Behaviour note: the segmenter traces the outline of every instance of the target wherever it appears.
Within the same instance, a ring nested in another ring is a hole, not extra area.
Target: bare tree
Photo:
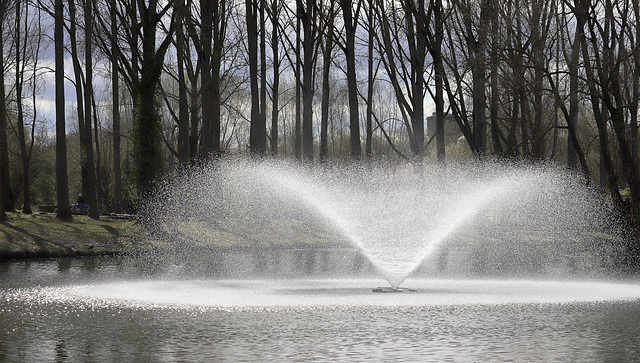
[[[185,70],[185,58],[186,52],[185,47],[188,47],[185,32],[188,11],[185,0],[179,0],[176,4],[175,12],[177,13],[177,20],[175,44],[176,50],[178,78],[178,86],[179,90],[178,101],[178,142],[177,150],[178,162],[181,167],[188,165],[189,161],[189,108]]]
[[[374,23],[375,13],[374,9],[376,2],[371,0],[368,5],[367,14],[368,32],[367,30],[368,38],[367,71],[367,87],[366,110],[366,128],[365,151],[365,156],[370,159],[373,155],[372,147],[373,141],[373,100],[375,79],[376,79],[374,71],[374,36],[375,28]]]
[[[333,59],[332,55],[334,46],[334,27],[335,13],[334,2],[331,0],[329,9],[325,10],[321,20],[323,24],[322,27],[325,31],[324,41],[321,44],[323,58],[322,75],[322,90],[321,113],[320,151],[320,161],[325,162],[328,158],[328,134],[329,114],[330,92],[330,78],[331,64]]]
[[[160,118],[156,104],[156,95],[158,88],[165,55],[171,43],[175,26],[175,12],[171,14],[169,29],[158,40],[158,31],[162,26],[165,15],[172,9],[173,0],[161,5],[158,0],[138,1],[138,7],[129,10],[131,18],[139,18],[138,37],[142,43],[142,48],[139,74],[133,73],[131,77],[137,98],[138,98],[134,120],[134,154],[136,162],[136,176],[139,198],[145,198],[151,193],[157,180],[163,169],[161,126]]]
[[[23,91],[24,87],[29,80],[25,80],[26,68],[29,61],[33,62],[33,69],[30,77],[36,78],[38,54],[40,46],[40,37],[36,35],[34,53],[28,54],[28,43],[32,40],[30,35],[31,31],[29,24],[29,12],[30,8],[28,2],[23,4],[20,0],[16,0],[14,4],[15,8],[15,29],[17,29],[15,36],[15,89],[16,95],[17,125],[16,129],[20,146],[20,152],[22,164],[23,178],[23,207],[22,212],[26,214],[32,214],[31,203],[30,164],[34,142],[35,126],[36,116],[34,107],[34,113],[32,122],[29,126],[29,138],[25,133],[27,126],[25,123],[24,95]],[[23,19],[23,9],[25,13]]]
[[[315,0],[307,0],[305,4],[302,0],[296,0],[297,5],[296,10],[297,16],[301,23],[303,32],[302,41],[302,50],[303,54],[302,69],[302,155],[304,160],[308,161],[312,161],[314,156],[313,145],[313,98],[315,89],[313,80],[315,68],[315,63],[317,59],[317,35],[318,31],[316,22],[318,14],[318,8]]]
[[[9,173],[8,143],[7,130],[7,111],[5,95],[5,87],[4,72],[0,71],[0,220],[7,220],[5,210],[9,211],[13,211],[13,202],[11,197]],[[0,34],[4,34],[3,28],[9,0],[0,0]],[[4,42],[0,35],[0,70],[4,69]]]
[[[278,0],[272,0],[269,14],[272,26],[271,40],[273,77],[273,82],[271,87],[272,101],[271,130],[271,152],[272,156],[276,156],[278,153],[278,130],[279,102],[280,66],[281,62],[280,58],[279,49],[280,38],[279,31],[280,6]]]
[[[120,95],[119,78],[120,68],[118,62],[118,26],[116,6],[116,0],[110,0],[110,25],[111,35],[110,44],[111,52],[110,56],[111,68],[112,101],[113,137],[113,160],[114,182],[114,197],[113,210],[116,214],[122,212],[123,205],[122,204],[122,180],[121,157],[121,142],[120,119]]]
[[[410,0],[401,1],[402,8],[398,8],[395,2],[380,1],[377,7],[377,15],[376,20],[380,25],[380,35],[376,35],[376,40],[383,53],[383,63],[388,77],[393,87],[396,99],[400,107],[402,117],[409,139],[409,144],[413,158],[417,161],[422,161],[424,149],[424,107],[425,85],[424,73],[427,52],[426,45],[426,40],[423,32],[419,32],[419,28],[426,29],[425,3],[421,0],[414,3]],[[401,34],[405,34],[405,38],[401,38]],[[408,45],[408,53],[404,50]]]
[[[361,0],[357,2],[356,11],[352,13],[352,0],[340,0],[344,22],[345,40],[343,48],[346,60],[346,71],[348,91],[349,107],[350,133],[350,138],[351,158],[356,160],[361,158],[360,129],[358,99],[358,89],[356,75],[355,48],[355,36],[357,28],[359,14],[362,4]]]
[[[67,159],[65,115],[64,80],[64,17],[63,0],[55,0],[54,7],[54,16],[55,72],[55,97],[56,119],[56,166],[57,214],[57,218],[64,221],[72,220],[69,199],[67,165]],[[5,92],[0,92],[2,96]]]
[[[262,155],[266,152],[266,121],[262,115],[262,111],[258,80],[258,50],[258,33],[257,20],[259,15],[258,12],[262,13],[264,11],[263,7],[258,5],[257,0],[245,0],[245,6],[247,26],[248,57],[249,59],[249,75],[251,94],[250,142],[250,149],[253,154]]]
[[[82,166],[87,176],[87,197],[89,204],[89,216],[94,219],[98,219],[99,215],[97,193],[97,188],[96,169],[94,157],[92,127],[94,103],[93,90],[93,0],[84,0],[85,52],[85,80],[84,87],[85,115],[84,119],[85,123],[84,128],[79,128],[84,134],[84,141]]]

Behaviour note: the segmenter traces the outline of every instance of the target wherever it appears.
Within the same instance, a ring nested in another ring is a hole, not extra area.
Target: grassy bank
[[[195,222],[185,223],[182,227],[168,226],[159,234],[159,238],[151,238],[147,230],[132,220],[101,218],[98,222],[83,215],[75,215],[72,222],[62,222],[56,219],[53,213],[27,215],[19,213],[8,213],[9,221],[0,222],[0,260],[125,254],[149,251],[173,251],[176,246],[172,246],[167,240],[176,240],[179,248],[198,251],[229,249],[282,248],[325,248],[349,246],[348,242],[329,227],[310,224],[291,219],[276,219],[263,223],[252,223],[246,220],[228,218],[211,225]]]
[[[109,219],[93,220],[85,216],[74,216],[73,222],[62,222],[56,219],[54,214],[40,214],[26,215],[19,213],[8,213],[9,221],[0,222],[0,259],[37,258],[80,256],[127,253],[140,248],[142,246],[135,246],[134,237],[140,234],[140,227],[130,220]]]

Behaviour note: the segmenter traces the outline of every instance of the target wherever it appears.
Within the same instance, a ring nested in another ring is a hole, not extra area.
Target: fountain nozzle
[[[377,287],[372,290],[372,292],[383,293],[388,293],[407,292],[417,292],[417,290],[408,288],[394,287]]]

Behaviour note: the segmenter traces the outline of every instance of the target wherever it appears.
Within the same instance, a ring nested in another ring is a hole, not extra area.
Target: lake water
[[[600,277],[555,279],[525,279],[450,277],[427,271],[406,281],[403,285],[418,292],[372,293],[371,288],[387,284],[355,251],[334,249],[317,251],[301,250],[227,252],[210,256],[177,256],[173,259],[95,258],[0,263],[0,361],[233,361],[344,361],[567,362],[635,362],[640,360],[640,283],[629,277],[612,281]]]

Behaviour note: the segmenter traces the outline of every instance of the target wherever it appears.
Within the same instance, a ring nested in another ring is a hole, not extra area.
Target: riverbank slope
[[[102,218],[97,221],[83,215],[75,215],[72,222],[62,222],[56,219],[53,213],[27,215],[19,213],[8,213],[9,220],[0,222],[0,259],[44,258],[101,255],[128,253],[140,248],[142,246],[134,246],[135,237],[141,233],[142,228],[136,225],[133,220]]]

